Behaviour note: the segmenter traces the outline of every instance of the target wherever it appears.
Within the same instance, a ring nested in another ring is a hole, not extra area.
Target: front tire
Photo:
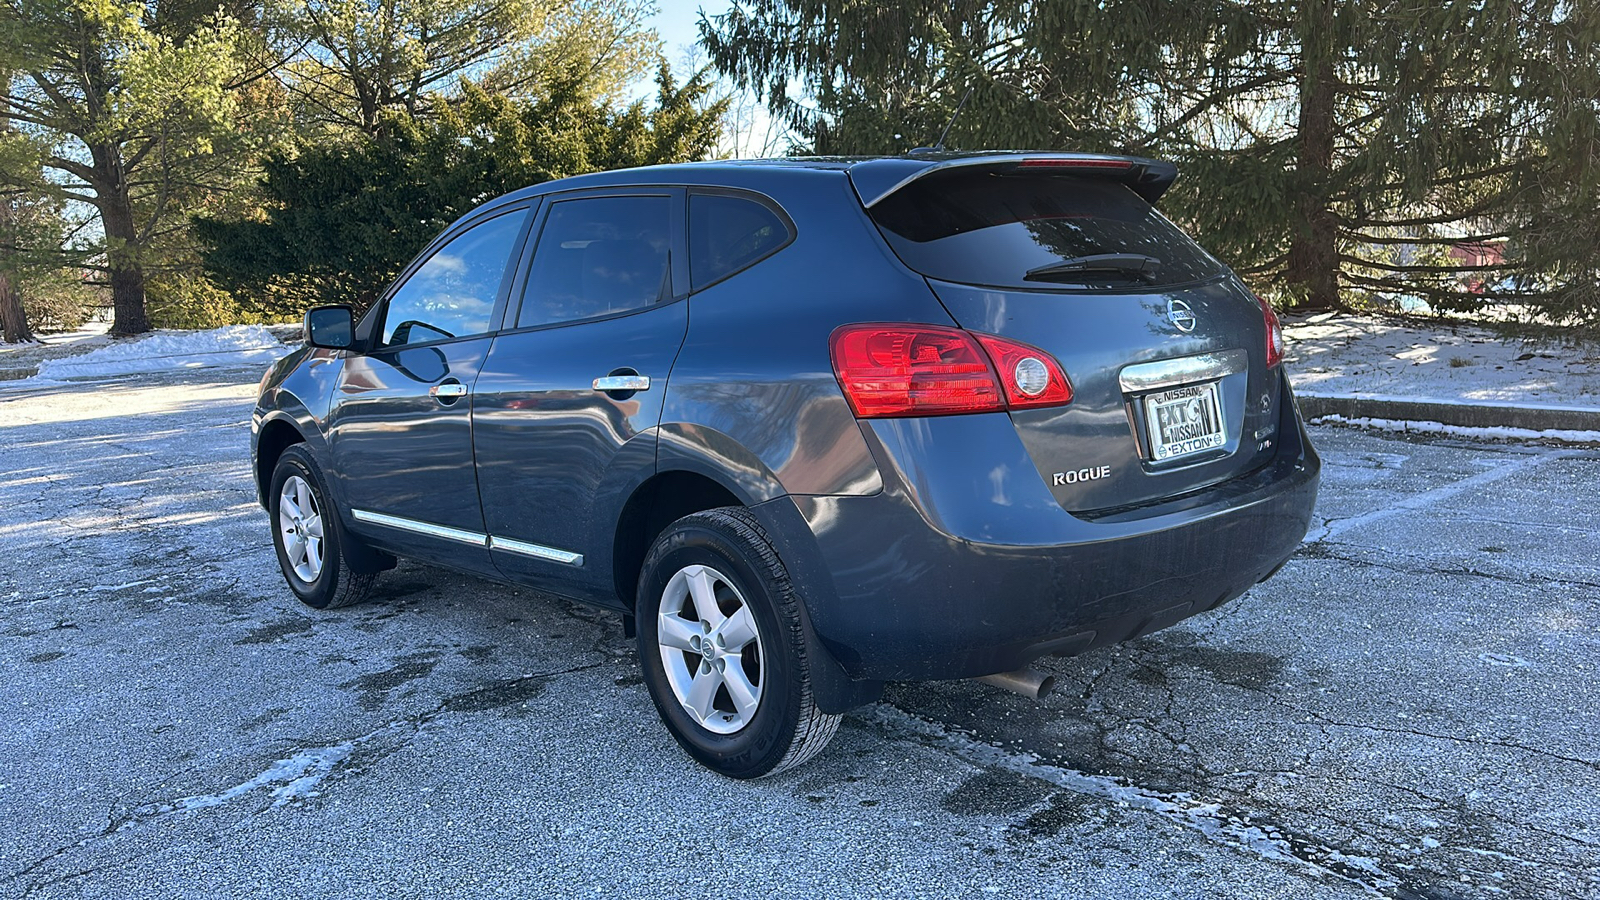
[[[823,749],[836,732],[842,717],[821,713],[814,702],[800,604],[784,565],[755,518],[743,508],[723,508],[689,515],[672,524],[654,542],[643,564],[637,601],[637,641],[645,681],[661,717],[679,744],[701,764],[727,777],[749,779],[777,773],[804,763]]]
[[[317,462],[304,445],[298,444],[285,449],[276,464],[268,496],[276,551],[283,575],[296,596],[308,606],[318,609],[333,609],[353,605],[367,598],[377,577],[375,572],[357,572],[346,557],[345,538]]]

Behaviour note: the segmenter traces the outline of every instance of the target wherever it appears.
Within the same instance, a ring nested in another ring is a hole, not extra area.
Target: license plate
[[[1225,445],[1225,438],[1218,382],[1181,387],[1146,396],[1144,406],[1154,461],[1163,462],[1204,452]]]

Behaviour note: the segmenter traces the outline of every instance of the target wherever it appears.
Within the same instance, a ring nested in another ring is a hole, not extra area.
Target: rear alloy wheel
[[[645,680],[662,719],[682,747],[700,763],[724,775],[744,779],[760,777],[800,765],[823,749],[836,731],[842,717],[819,712],[812,695],[804,629],[798,599],[783,564],[753,515],[741,508],[726,508],[693,514],[675,522],[654,543],[642,567],[637,610],[638,644]]]
[[[733,734],[749,725],[758,709],[765,680],[760,637],[748,604],[726,575],[708,566],[693,564],[680,569],[667,584],[656,621],[658,648],[668,682],[675,696],[701,727],[718,734]]]
[[[274,470],[269,498],[275,548],[284,577],[298,598],[307,605],[319,609],[332,609],[352,605],[366,598],[378,576],[373,571],[356,571],[346,558],[344,534],[328,498],[326,486],[314,457],[300,443],[285,449]]]

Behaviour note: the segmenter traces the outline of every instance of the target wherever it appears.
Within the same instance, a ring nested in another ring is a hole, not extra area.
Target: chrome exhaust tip
[[[1024,668],[1016,671],[992,674],[975,678],[974,680],[1010,691],[1035,700],[1040,700],[1052,693],[1055,686],[1054,676],[1031,668]]]

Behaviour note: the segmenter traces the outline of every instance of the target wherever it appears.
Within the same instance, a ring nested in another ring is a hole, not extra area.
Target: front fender
[[[270,472],[262,473],[259,456],[261,435],[273,422],[282,422],[294,428],[326,470],[332,469],[333,465],[323,427],[334,388],[343,369],[343,356],[338,351],[303,348],[284,359],[268,376],[252,417],[251,453],[252,469],[256,474],[258,490],[264,505],[265,481],[270,478]],[[338,478],[329,470],[329,487],[338,508],[345,509],[345,504]]]

